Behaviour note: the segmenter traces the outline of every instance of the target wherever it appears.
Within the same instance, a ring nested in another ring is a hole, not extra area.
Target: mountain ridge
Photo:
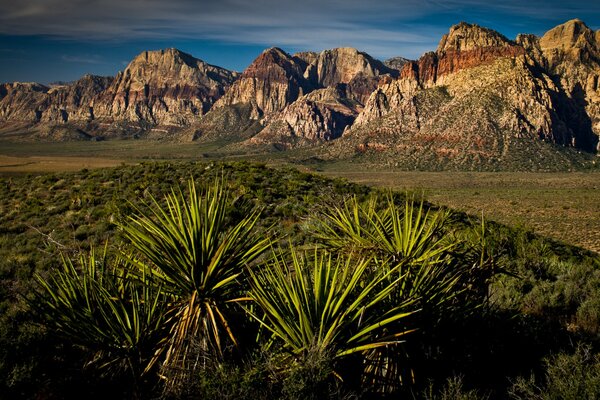
[[[463,22],[453,26],[441,38],[437,48],[414,61],[398,57],[382,62],[357,49],[339,48],[291,55],[276,47],[265,49],[241,74],[215,66],[175,49],[142,52],[121,72],[114,77],[85,76],[75,82],[53,87],[32,83],[9,83],[0,85],[0,132],[10,130],[11,124],[29,126],[37,139],[60,140],[129,137],[167,138],[186,141],[225,138],[242,146],[275,145],[278,149],[333,143],[324,153],[347,157],[378,153],[384,158],[405,157],[408,151],[426,158],[443,160],[454,166],[453,158],[460,159],[463,167],[506,164],[512,151],[527,153],[527,147],[550,154],[553,148],[542,144],[556,145],[591,154],[597,153],[600,130],[600,31],[594,31],[576,18],[553,28],[541,36],[522,34],[511,40],[491,29]]]

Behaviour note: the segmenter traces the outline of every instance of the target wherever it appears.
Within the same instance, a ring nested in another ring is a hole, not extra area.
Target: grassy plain
[[[455,172],[356,171],[350,172],[335,169],[326,171],[325,175],[345,178],[352,182],[414,192],[422,195],[434,204],[443,205],[475,215],[483,215],[488,219],[514,226],[520,226],[548,237],[595,251],[600,253],[600,172],[535,173],[515,172]]]
[[[475,215],[483,215],[488,219],[527,229],[563,242],[600,252],[600,172],[527,173],[523,172],[433,172],[361,169],[357,164],[336,163],[330,164],[319,163],[317,169],[323,174],[347,179],[352,182],[409,191],[421,194],[434,204],[443,205]],[[69,171],[113,166],[155,160],[204,160],[219,159],[238,160],[242,159],[265,162],[269,164],[281,164],[287,161],[287,153],[272,153],[267,156],[241,152],[236,154],[222,151],[219,143],[206,145],[135,140],[98,142],[32,143],[0,142],[0,175]],[[310,163],[296,162],[302,169],[312,170],[316,167]]]

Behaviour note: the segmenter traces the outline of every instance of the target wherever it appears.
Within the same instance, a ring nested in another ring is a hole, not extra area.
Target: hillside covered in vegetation
[[[485,398],[597,398],[600,394],[600,268],[600,257],[596,254],[542,238],[531,233],[485,221],[423,202],[410,194],[386,192],[285,168],[272,169],[253,163],[145,163],[140,165],[71,173],[0,178],[0,377],[0,398],[211,398],[236,399],[383,398],[403,396],[426,399]]]

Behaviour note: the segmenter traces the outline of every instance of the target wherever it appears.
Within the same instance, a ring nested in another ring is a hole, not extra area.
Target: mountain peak
[[[392,73],[392,70],[383,65],[380,61],[374,59],[369,55],[354,48],[348,47],[341,47],[322,51],[311,63],[306,70],[305,75],[312,82],[317,85],[325,87],[341,83],[349,83],[358,76],[369,77],[373,78],[386,73]]]
[[[128,67],[142,64],[161,65],[186,65],[190,67],[194,67],[200,63],[204,63],[204,62],[176,48],[169,48],[165,49],[145,51],[137,55],[130,63]]]
[[[257,71],[261,71],[267,68],[277,66],[295,75],[302,75],[302,71],[305,66],[298,66],[298,61],[304,64],[304,61],[299,59],[295,59],[290,55],[278,47],[272,47],[265,50],[248,66],[244,72],[245,75],[254,75]]]
[[[266,49],[254,60],[252,64],[257,64],[270,63],[279,65],[283,66],[284,64],[288,63],[293,59],[290,55],[280,48],[276,47],[271,47]]]
[[[492,47],[503,47],[511,44],[511,41],[496,31],[482,27],[476,24],[472,24],[464,22],[460,23],[451,27],[448,34],[443,36],[438,46],[437,52],[438,54],[449,51],[467,51],[479,48]]]
[[[540,40],[540,44],[542,48],[547,49],[557,48],[562,49],[596,47],[598,43],[597,42],[598,33],[589,28],[584,22],[579,19],[572,19],[546,32]]]

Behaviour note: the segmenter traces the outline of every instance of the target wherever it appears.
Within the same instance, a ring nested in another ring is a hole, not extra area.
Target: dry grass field
[[[126,161],[125,160],[85,157],[68,157],[46,156],[17,156],[19,157],[0,155],[0,174],[34,173],[49,172],[78,171],[76,170],[109,167],[120,165]]]
[[[329,176],[341,177],[357,183],[410,191],[420,194],[433,203],[443,205],[475,215],[483,214],[486,218],[515,226],[520,226],[546,236],[595,251],[600,253],[600,172],[536,173],[502,173],[466,172],[397,172],[381,171],[349,172],[338,170],[330,170],[324,173]]]

